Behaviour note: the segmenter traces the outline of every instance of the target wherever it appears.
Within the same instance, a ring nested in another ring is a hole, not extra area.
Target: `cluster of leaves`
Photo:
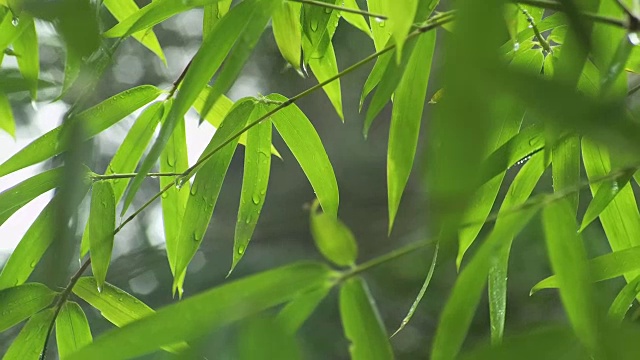
[[[40,194],[56,188],[55,196],[30,227],[0,273],[0,332],[28,320],[4,357],[8,359],[31,359],[46,353],[47,342],[54,328],[61,359],[130,358],[161,349],[189,357],[200,338],[219,328],[283,304],[278,315],[247,327],[246,357],[251,359],[261,337],[284,344],[272,358],[298,357],[290,339],[331,289],[338,286],[342,323],[353,359],[393,359],[393,349],[361,272],[429,245],[437,245],[426,282],[403,324],[407,324],[431,279],[440,245],[447,252],[457,240],[459,275],[441,315],[431,353],[433,359],[450,359],[458,356],[483,292],[488,282],[493,346],[474,350],[468,357],[513,357],[517,354],[547,358],[561,355],[630,358],[637,330],[618,326],[639,292],[640,216],[630,182],[637,170],[640,129],[625,105],[629,92],[625,70],[637,71],[640,53],[636,46],[638,19],[624,2],[590,0],[579,3],[538,1],[458,1],[456,10],[434,13],[438,0],[368,0],[366,12],[354,1],[244,0],[231,7],[231,0],[157,0],[140,9],[133,0],[87,1],[55,0],[43,5],[36,1],[0,0],[0,56],[15,56],[20,72],[0,69],[0,127],[14,136],[15,127],[8,97],[28,94],[34,100],[41,88],[59,88],[60,98],[77,97],[61,126],[43,135],[0,165],[0,177],[60,155],[64,165],[41,173],[0,193],[0,224]],[[319,251],[341,271],[319,262],[291,264],[228,283],[155,311],[131,295],[106,282],[115,234],[156,199],[161,200],[167,257],[174,280],[173,291],[182,297],[187,267],[200,246],[211,219],[227,169],[238,144],[245,146],[244,170],[231,272],[246,252],[267,194],[271,157],[280,155],[272,144],[272,124],[300,165],[319,199],[311,208],[310,225]],[[390,233],[413,165],[436,44],[436,30],[446,32],[442,88],[433,96],[434,112],[428,128],[427,176],[433,240],[416,243],[358,265],[356,238],[338,218],[339,196],[336,177],[317,131],[294,102],[321,87],[342,119],[341,77],[375,59],[362,93],[360,108],[371,93],[364,124],[364,136],[385,105],[393,99],[387,158],[389,228]],[[204,5],[202,45],[172,89],[166,91],[150,85],[136,86],[88,108],[86,99],[110,61],[114,49],[130,36],[166,61],[152,28],[170,17]],[[509,252],[514,239],[541,208],[547,251],[555,275],[540,282],[533,290],[557,287],[572,327],[544,329],[523,337],[503,340]],[[291,98],[278,94],[232,101],[224,95],[235,81],[269,22],[282,56],[301,74],[313,73],[319,84]],[[53,230],[74,216],[71,208],[90,191],[90,214],[79,246],[84,262],[61,292],[27,280],[47,249],[69,241],[67,233]],[[103,175],[82,167],[77,156],[85,142],[144,106]],[[57,83],[40,80],[35,19],[53,23],[66,48],[65,78]],[[339,72],[332,42],[340,18],[371,37],[376,53]],[[217,130],[197,162],[188,165],[184,115],[192,107]],[[599,218],[613,252],[588,261],[580,232]],[[615,299],[607,314],[602,314],[591,283],[624,275],[628,284]],[[93,340],[86,317],[71,293],[90,304],[117,327]],[[150,176],[161,177],[159,192],[117,225],[117,212],[126,215],[143,181]],[[555,193],[531,196],[550,164]],[[525,160],[502,200],[497,197],[508,169]],[[462,266],[465,255],[487,223],[495,223],[466,265]],[[588,187],[593,195],[578,227],[579,190]],[[104,6],[118,23],[104,32],[98,15]],[[91,266],[93,277],[81,276]]]

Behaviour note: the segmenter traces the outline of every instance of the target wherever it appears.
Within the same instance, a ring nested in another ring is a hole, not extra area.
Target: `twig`
[[[137,173],[114,173],[110,174],[106,174],[102,175],[98,174],[91,175],[90,178],[94,181],[98,181],[118,179],[133,178],[139,174]],[[174,177],[182,175],[181,173],[166,172],[164,173],[147,173],[145,177]]]
[[[618,19],[589,12],[582,12],[581,15],[593,21],[597,22],[611,25],[627,29],[629,29],[630,25],[627,21]],[[520,3],[518,4],[528,5],[540,8],[564,12],[566,10],[565,6],[561,3],[553,1],[539,0],[517,0],[513,3]]]
[[[331,9],[338,10],[344,12],[353,13],[375,18],[381,20],[388,20],[387,16],[373,13],[366,11],[358,9],[348,8],[333,4],[320,1],[310,0],[288,0],[288,1],[311,5]]]
[[[548,53],[553,53],[552,49],[548,42],[544,38],[540,32],[533,18],[526,9],[522,8],[521,4],[516,4],[518,8],[526,18],[529,23],[531,28],[534,32],[534,34],[544,51]]]

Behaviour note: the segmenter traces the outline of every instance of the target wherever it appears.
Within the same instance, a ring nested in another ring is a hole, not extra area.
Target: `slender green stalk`
[[[387,20],[388,18],[384,15],[372,13],[364,10],[348,8],[333,4],[320,1],[310,0],[288,0],[288,1],[311,5],[321,7],[338,10],[342,12],[346,12],[351,13],[358,14],[370,17],[373,17],[382,20]]]
[[[536,38],[545,52],[552,53],[552,48],[546,40],[541,34],[533,18],[526,9],[522,8],[519,3],[517,4],[518,8],[526,18],[530,25],[530,26],[534,32]]]
[[[90,178],[94,181],[112,180],[117,179],[133,178],[139,174],[137,173],[115,173],[111,174],[106,174],[102,175],[98,174],[92,175]],[[164,173],[160,172],[161,173],[147,173],[145,177],[174,177],[182,175],[182,173],[178,173],[168,172]]]
[[[532,6],[545,9],[558,11],[562,12],[566,10],[565,6],[561,2],[542,0],[515,0],[514,3]],[[593,21],[597,22],[611,25],[627,29],[631,26],[627,21],[619,19],[588,12],[582,12],[581,15]]]

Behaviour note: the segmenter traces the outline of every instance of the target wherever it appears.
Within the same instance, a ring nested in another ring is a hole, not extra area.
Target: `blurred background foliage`
[[[340,218],[350,227],[359,243],[359,260],[365,260],[425,237],[428,229],[425,188],[423,178],[426,163],[424,153],[424,133],[421,138],[414,169],[407,186],[392,235],[387,236],[386,158],[390,104],[384,109],[365,140],[362,135],[363,114],[357,108],[361,90],[373,63],[348,75],[341,81],[345,123],[341,122],[325,94],[317,91],[297,103],[317,129],[335,170],[341,193]],[[302,259],[323,259],[315,247],[310,233],[309,210],[314,194],[299,166],[280,138],[274,135],[274,144],[282,153],[282,161],[274,158],[267,199],[249,250],[231,277],[236,278]],[[151,52],[133,40],[126,40],[113,55],[113,60],[92,95],[90,103],[95,103],[138,84],[152,84],[165,89],[176,79],[200,45],[202,38],[202,9],[194,9],[169,19],[154,28],[166,56],[167,66]],[[133,294],[153,308],[158,308],[174,301],[171,295],[172,278],[163,247],[160,203],[155,203],[116,236],[114,259],[106,280]],[[543,291],[529,297],[531,287],[551,273],[544,247],[544,237],[539,221],[532,221],[518,237],[511,253],[506,328],[508,333],[519,333],[543,323],[562,324],[567,322],[556,291]],[[211,223],[202,246],[191,263],[184,293],[194,294],[223,283],[230,265],[243,168],[243,147],[239,147],[232,162]],[[397,328],[418,293],[430,264],[433,248],[428,248],[374,269],[365,274],[389,333]],[[292,96],[315,84],[315,78],[305,78],[288,65],[279,53],[271,31],[265,31],[240,77],[228,94],[231,100],[274,92]],[[427,358],[438,318],[456,276],[455,259],[450,257],[439,261],[431,284],[413,319],[392,341],[398,359]],[[337,298],[335,288],[296,335],[305,359],[348,359],[348,344],[342,333]],[[340,71],[375,51],[373,42],[365,35],[342,20],[333,41]],[[38,118],[58,125],[63,111],[53,112],[46,94],[34,105],[26,97],[13,101],[18,137],[34,137],[39,133],[33,119]],[[62,80],[65,54],[50,24],[38,21],[42,78],[57,81]],[[102,173],[135,117],[131,116],[94,138],[89,165],[94,172]],[[228,344],[238,341],[238,333],[250,333],[268,325],[260,320],[253,324],[240,323],[213,334],[204,342],[216,358],[234,358],[236,349]],[[469,348],[490,337],[488,306],[484,298],[475,317],[464,348]],[[438,28],[438,42],[427,99],[441,86],[442,47],[450,33]],[[608,248],[601,226],[588,227],[583,236],[591,257],[607,252]],[[112,327],[95,309],[84,305],[94,336]],[[620,279],[597,285],[600,294],[610,302],[625,282]],[[158,179],[145,182],[134,204],[135,208],[158,191]],[[0,334],[0,353],[6,349],[20,328]],[[550,167],[535,192],[552,192]],[[519,169],[518,165],[508,171],[498,199],[502,198],[510,181]],[[42,261],[31,278],[37,282],[45,278],[47,270]],[[116,21],[103,9],[99,16],[106,29]],[[195,135],[199,130],[192,126],[186,137],[189,146],[198,141]],[[423,120],[428,122],[436,104],[426,104]],[[5,55],[2,68],[16,67],[15,59]],[[197,116],[191,109],[186,121],[197,125]],[[449,1],[441,1],[440,8],[450,9]],[[72,37],[78,29],[62,29]],[[632,97],[630,101],[632,111],[639,102]],[[94,24],[77,24],[81,30]],[[587,204],[581,204],[580,213],[584,212]],[[53,167],[55,159],[44,166]],[[141,7],[149,1],[138,1]]]

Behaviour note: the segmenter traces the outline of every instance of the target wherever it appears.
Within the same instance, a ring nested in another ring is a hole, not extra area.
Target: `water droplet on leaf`
[[[319,26],[318,20],[311,20],[310,25],[311,30],[314,31],[314,32],[318,30],[318,26]]]
[[[637,33],[633,32],[628,34],[628,38],[631,44],[635,46],[640,45],[640,38]]]
[[[168,193],[167,192],[163,192],[161,196],[163,198],[167,198],[168,197]]]
[[[245,250],[245,247],[243,246],[239,246],[237,250],[238,255],[243,255]]]
[[[254,194],[252,198],[254,204],[257,205],[260,203],[261,198],[259,194]]]
[[[516,51],[518,51],[520,47],[520,43],[519,42],[515,42],[513,46],[513,50]]]
[[[12,21],[12,25],[14,26],[18,26],[19,24],[19,19],[17,17],[13,17]]]

